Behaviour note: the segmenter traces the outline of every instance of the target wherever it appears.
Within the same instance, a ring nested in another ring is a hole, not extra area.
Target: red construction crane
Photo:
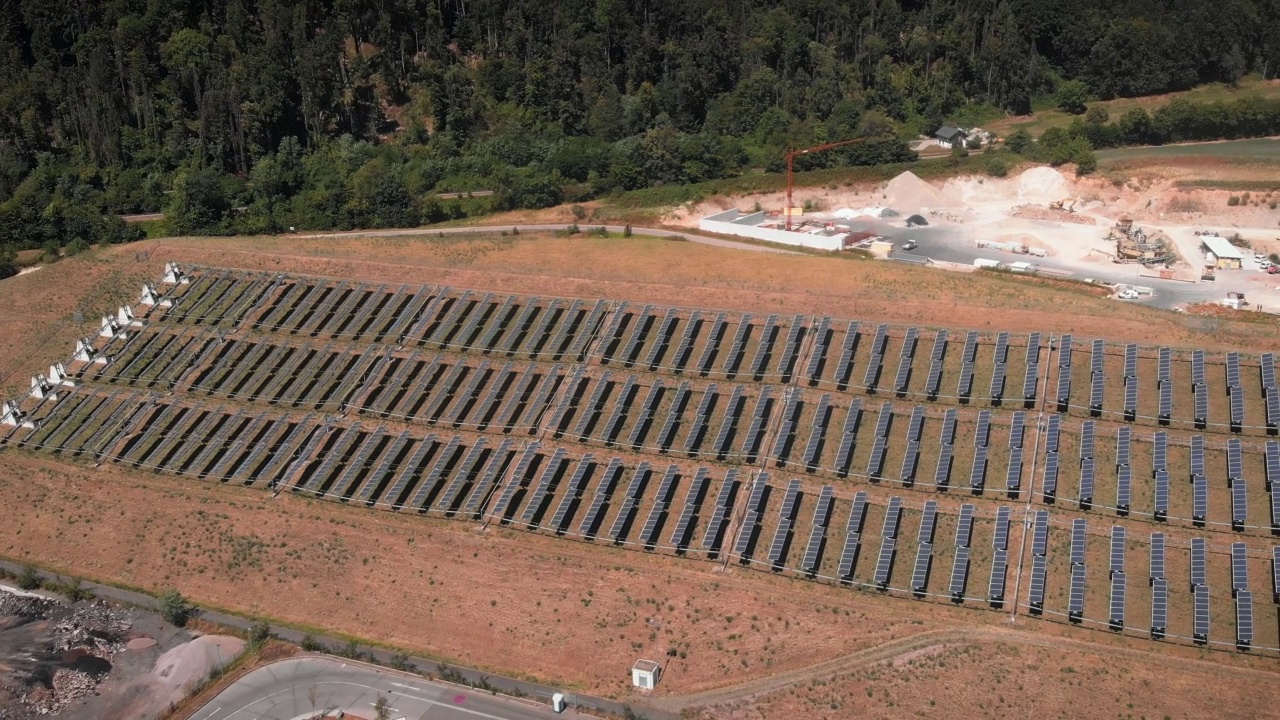
[[[798,150],[788,150],[785,155],[787,166],[787,177],[786,206],[784,210],[786,217],[786,230],[790,231],[792,227],[792,215],[791,210],[792,206],[793,180],[793,160],[797,156],[863,142],[868,138],[857,138],[848,140],[835,142]]]

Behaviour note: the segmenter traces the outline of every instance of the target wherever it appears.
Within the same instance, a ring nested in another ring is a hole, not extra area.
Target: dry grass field
[[[935,598],[915,601],[728,564],[559,539],[513,527],[369,510],[284,494],[6,448],[1,464],[0,555],[93,579],[154,590],[174,585],[201,604],[365,638],[410,651],[593,693],[634,699],[625,671],[637,656],[663,660],[666,675],[651,703],[705,717],[847,717],[852,711],[878,717],[930,716],[944,707],[954,716],[1152,717],[1266,717],[1278,669],[1274,655],[1213,651],[1053,622],[994,612]],[[1173,313],[1122,305],[1066,283],[1038,284],[1000,275],[951,273],[843,258],[769,255],[672,241],[523,235],[469,238],[185,239],[97,251],[0,283],[0,328],[15,340],[0,352],[6,396],[26,388],[28,376],[68,356],[75,338],[95,331],[98,317],[135,298],[142,281],[156,279],[165,261],[398,283],[430,283],[495,292],[613,299],[786,315],[800,313],[923,326],[1014,331],[1007,388],[1021,385],[1026,332],[1043,331],[1123,341],[1253,351],[1274,350],[1273,327],[1229,320],[1208,324]],[[946,582],[959,503],[971,501],[967,491],[938,496],[928,485],[807,478],[798,516],[807,519],[819,483],[838,486],[832,526],[842,528],[852,491],[866,489],[872,500],[855,581],[870,582],[887,497],[906,496],[895,578],[909,577],[923,499],[940,500],[933,589]],[[1023,553],[1022,500],[1002,501],[1005,460],[993,456],[975,532],[970,595],[982,596],[991,555],[990,512],[997,503],[1014,505],[1008,598],[1015,597],[1014,557]],[[1114,514],[1091,515],[1090,584],[1105,584],[1106,534]],[[951,483],[964,487],[972,454],[973,410],[961,409]],[[919,479],[931,478],[939,415],[932,405],[926,415]],[[1214,621],[1220,639],[1230,632],[1229,582],[1215,575]],[[1148,524],[1129,519],[1131,575],[1140,581]],[[760,558],[777,521],[777,500],[770,500],[756,553]],[[1258,645],[1276,645],[1275,611],[1260,620]],[[1049,604],[1060,610],[1064,569],[1052,565]],[[919,384],[932,336],[922,333],[911,386]],[[894,329],[882,373],[891,377],[902,338]],[[902,460],[902,443],[893,444],[884,466],[892,478]],[[997,417],[990,445],[1004,448],[1009,426]],[[865,398],[863,426],[873,425],[880,398]],[[869,450],[860,440],[852,467],[865,467]],[[956,383],[954,352],[944,370],[944,386]],[[799,426],[812,424],[812,401],[805,400]],[[1057,526],[1050,537],[1057,550],[1070,531]],[[1170,552],[1170,564],[1185,574],[1185,556]],[[1256,562],[1254,586],[1261,589],[1267,569]],[[1111,441],[1099,434],[1099,457],[1105,462]],[[1064,454],[1072,450],[1075,421],[1064,437]],[[793,460],[809,434],[797,430]],[[1133,615],[1142,615],[1142,594],[1134,592]],[[796,470],[770,468],[779,483]],[[906,420],[899,414],[891,432],[903,434]],[[70,322],[75,309],[86,315],[82,327]],[[1227,679],[1211,698],[1203,687]],[[1265,503],[1258,479],[1252,503]],[[916,401],[894,401],[901,414]],[[674,457],[685,472],[697,464]],[[832,435],[844,415],[829,420]]]

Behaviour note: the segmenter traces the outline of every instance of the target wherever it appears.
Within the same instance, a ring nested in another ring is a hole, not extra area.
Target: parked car
[[[913,239],[909,239],[904,243],[903,248],[904,251],[909,251],[913,250],[918,247],[918,243]]]

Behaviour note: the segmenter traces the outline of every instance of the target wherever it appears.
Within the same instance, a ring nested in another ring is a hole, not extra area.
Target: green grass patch
[[[1214,189],[1235,191],[1266,192],[1280,191],[1280,180],[1229,180],[1207,179],[1176,180],[1175,187],[1187,189]]]
[[[146,235],[146,239],[153,239],[170,237],[174,234],[171,229],[170,225],[166,219],[159,219],[157,220],[150,220],[133,223],[133,226],[142,230]]]

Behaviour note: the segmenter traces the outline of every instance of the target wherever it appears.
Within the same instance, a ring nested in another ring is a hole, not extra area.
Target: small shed
[[[639,659],[633,666],[631,672],[633,685],[638,688],[645,690],[650,690],[654,688],[659,679],[661,672],[661,668],[658,662],[643,659]]]
[[[941,146],[945,148],[950,148],[958,144],[963,145],[967,139],[967,134],[962,130],[954,126],[944,125],[936,131],[935,136]]]
[[[1241,250],[1230,243],[1226,238],[1210,235],[1200,235],[1202,249],[1205,253],[1206,265],[1221,269],[1241,269],[1243,262],[1243,254]]]

